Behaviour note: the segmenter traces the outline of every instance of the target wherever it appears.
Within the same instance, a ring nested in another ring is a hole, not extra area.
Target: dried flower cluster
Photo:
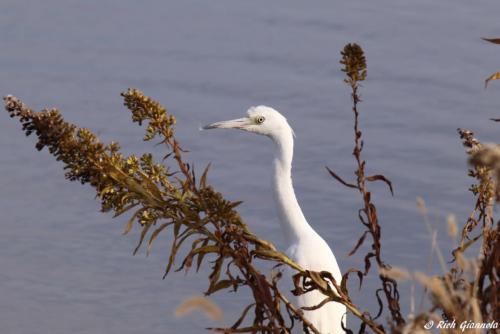
[[[347,78],[344,79],[344,82],[348,84],[352,87],[356,86],[362,81],[366,79],[367,73],[367,67],[366,58],[362,49],[357,43],[346,44],[341,54],[342,58],[340,62],[343,66],[342,71],[346,73]]]

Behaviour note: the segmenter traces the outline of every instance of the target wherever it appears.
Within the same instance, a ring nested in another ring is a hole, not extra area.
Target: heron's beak
[[[236,119],[232,120],[224,121],[217,122],[203,126],[203,129],[211,129],[224,128],[245,129],[246,126],[251,125],[251,121],[249,118],[245,117],[243,118]]]

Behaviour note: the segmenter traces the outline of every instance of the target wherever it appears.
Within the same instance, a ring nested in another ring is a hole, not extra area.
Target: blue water
[[[293,176],[299,200],[307,218],[332,247],[343,270],[363,264],[361,255],[346,257],[363,229],[356,219],[360,195],[338,184],[326,174],[325,164],[347,179],[353,179],[352,128],[349,93],[339,69],[339,52],[346,42],[359,42],[368,57],[368,79],[362,87],[361,121],[369,173],[383,173],[395,183],[395,197],[391,197],[382,184],[372,186],[382,225],[384,255],[392,264],[426,272],[430,239],[414,205],[416,196],[425,198],[444,250],[454,245],[445,232],[445,215],[454,213],[463,221],[473,204],[472,197],[465,190],[471,182],[466,175],[466,157],[455,132],[457,127],[471,128],[484,141],[498,141],[499,126],[487,119],[500,116],[500,84],[494,82],[484,91],[483,80],[500,66],[499,47],[481,41],[479,37],[498,37],[498,0],[464,1],[323,1],[314,3],[297,1],[146,1],[2,1],[0,5],[0,93],[19,96],[36,109],[57,106],[68,120],[96,131],[104,141],[118,140],[127,153],[152,150],[161,156],[161,149],[141,143],[142,130],[133,125],[121,104],[119,93],[129,87],[137,87],[164,103],[178,118],[177,135],[189,153],[186,157],[200,168],[212,161],[209,181],[229,199],[245,201],[239,209],[253,230],[279,246],[283,245],[273,206],[269,182],[272,145],[264,138],[238,132],[198,132],[199,125],[242,116],[250,105],[269,104],[284,113],[297,134]],[[173,275],[161,280],[169,249],[168,236],[160,236],[151,255],[131,255],[138,237],[137,230],[126,238],[120,235],[126,219],[114,219],[100,213],[92,189],[64,180],[62,168],[48,153],[34,151],[34,138],[26,138],[5,112],[0,118],[0,213],[0,333],[201,333],[205,327],[230,324],[249,296],[224,293],[213,298],[224,310],[224,320],[215,323],[198,314],[180,320],[172,312],[185,297],[202,292],[207,287],[206,272]],[[361,294],[353,292],[356,302],[373,310],[376,304],[370,291],[378,282],[370,278]],[[402,285],[404,313],[409,311],[409,285]]]

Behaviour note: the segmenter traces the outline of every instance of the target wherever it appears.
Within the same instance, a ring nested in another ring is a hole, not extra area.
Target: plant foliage
[[[64,120],[58,110],[49,108],[36,113],[16,97],[9,95],[4,98],[6,109],[11,117],[19,119],[26,136],[34,134],[37,138],[36,149],[46,148],[55,158],[63,163],[67,179],[92,186],[104,212],[113,212],[115,217],[129,215],[123,233],[129,233],[136,225],[141,231],[135,254],[145,242],[148,253],[160,233],[171,233],[172,242],[165,270],[165,276],[174,269],[188,271],[193,267],[209,266],[208,286],[205,294],[210,295],[223,290],[236,292],[243,288],[251,290],[253,300],[244,307],[232,326],[212,330],[225,333],[290,333],[293,327],[299,326],[307,333],[320,333],[304,316],[304,312],[286,298],[278,286],[282,275],[278,269],[266,274],[259,270],[257,261],[270,261],[277,267],[286,266],[294,271],[292,292],[297,296],[317,289],[326,296],[323,302],[302,309],[313,310],[331,302],[340,302],[361,322],[357,333],[411,333],[423,331],[423,324],[442,315],[449,319],[483,321],[493,321],[500,318],[500,286],[498,282],[500,263],[500,228],[493,216],[493,207],[500,198],[500,148],[481,144],[470,131],[458,129],[469,156],[472,167],[468,174],[477,181],[470,189],[476,199],[475,207],[463,226],[459,245],[452,253],[454,261],[448,266],[443,263],[443,276],[429,276],[392,267],[382,257],[382,229],[372,194],[368,187],[371,182],[383,181],[393,191],[392,183],[382,174],[366,175],[366,162],[362,155],[364,143],[359,123],[360,83],[367,78],[366,56],[358,44],[347,44],[341,53],[342,70],[346,75],[344,81],[351,89],[354,137],[355,181],[349,183],[327,167],[331,176],[348,188],[356,189],[362,195],[358,219],[365,229],[349,254],[355,254],[366,241],[371,238],[371,248],[365,256],[363,269],[350,268],[344,275],[341,282],[336,282],[331,273],[305,270],[268,242],[254,234],[235,210],[240,203],[227,200],[207,182],[208,166],[197,176],[193,167],[184,160],[184,151],[175,136],[176,119],[159,103],[134,88],[122,93],[124,104],[131,113],[133,122],[146,126],[144,141],[158,140],[167,154],[159,161],[150,153],[126,156],[122,154],[118,143],[103,144],[89,129],[80,128]],[[380,286],[374,293],[379,305],[377,312],[373,315],[357,306],[349,296],[348,279],[353,272],[360,279],[360,288],[373,263],[377,266]],[[406,317],[401,313],[397,281],[411,277],[421,282],[429,293],[431,308]],[[184,308],[191,309],[199,302],[219,317],[218,309],[205,299],[196,298],[186,302]],[[480,256],[466,258],[465,253],[480,242]],[[454,220],[449,220],[450,230],[457,230]],[[387,325],[381,322],[382,315],[386,316]],[[480,333],[476,328],[469,333]]]

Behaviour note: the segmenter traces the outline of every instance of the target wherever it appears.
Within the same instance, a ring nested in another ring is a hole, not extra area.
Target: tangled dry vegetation
[[[360,193],[362,206],[359,211],[359,221],[365,228],[350,254],[357,252],[363,243],[371,241],[371,250],[365,255],[363,269],[352,268],[346,271],[341,282],[336,282],[330,273],[304,270],[267,241],[254,234],[235,210],[240,203],[228,201],[207,182],[208,165],[199,175],[184,159],[184,151],[175,137],[175,118],[162,105],[133,88],[122,93],[124,104],[131,113],[133,122],[146,126],[145,141],[159,140],[167,152],[160,162],[150,154],[123,156],[118,143],[103,144],[91,131],[66,122],[56,108],[34,112],[17,98],[9,95],[4,98],[6,109],[11,116],[19,119],[26,135],[36,134],[38,151],[45,148],[64,165],[67,179],[94,187],[104,212],[114,212],[115,217],[129,214],[124,233],[129,233],[135,225],[141,230],[136,252],[145,242],[149,251],[159,233],[172,233],[173,239],[164,275],[174,269],[188,271],[193,267],[210,266],[206,296],[224,290],[237,291],[244,287],[251,290],[253,298],[230,327],[210,329],[225,333],[290,333],[292,327],[301,326],[305,332],[319,334],[318,330],[304,318],[302,310],[293,305],[280,289],[281,269],[266,273],[259,271],[258,261],[271,261],[278,267],[288,266],[295,270],[293,294],[299,295],[318,288],[325,296],[324,302],[308,309],[318,308],[329,302],[340,302],[347,306],[350,315],[360,319],[357,333],[411,333],[424,331],[424,324],[431,320],[454,319],[458,321],[489,322],[500,319],[500,287],[498,281],[500,262],[500,228],[493,216],[493,207],[500,198],[500,147],[481,144],[470,131],[460,129],[459,133],[470,157],[471,167],[470,174],[477,182],[470,188],[476,199],[476,204],[462,229],[459,246],[452,252],[454,260],[450,265],[443,262],[443,275],[429,276],[392,267],[383,259],[382,229],[369,186],[371,182],[384,181],[392,194],[392,184],[384,175],[365,175],[366,162],[363,158],[363,141],[359,123],[359,85],[367,76],[366,58],[360,46],[348,43],[342,51],[342,69],[346,74],[345,83],[350,87],[353,105],[355,181],[346,181],[329,168],[330,175],[344,185]],[[399,303],[398,279],[417,279],[427,290],[431,307],[417,314],[403,315]],[[348,279],[353,273],[358,277],[360,286],[374,265],[380,281],[380,289],[372,292],[380,308],[370,313],[351,299],[348,287]],[[205,298],[186,301],[183,310],[207,304],[212,307]],[[458,224],[450,218],[450,231],[456,234]],[[466,258],[466,251],[478,248],[480,253]],[[467,328],[465,332],[480,333],[479,329]]]

